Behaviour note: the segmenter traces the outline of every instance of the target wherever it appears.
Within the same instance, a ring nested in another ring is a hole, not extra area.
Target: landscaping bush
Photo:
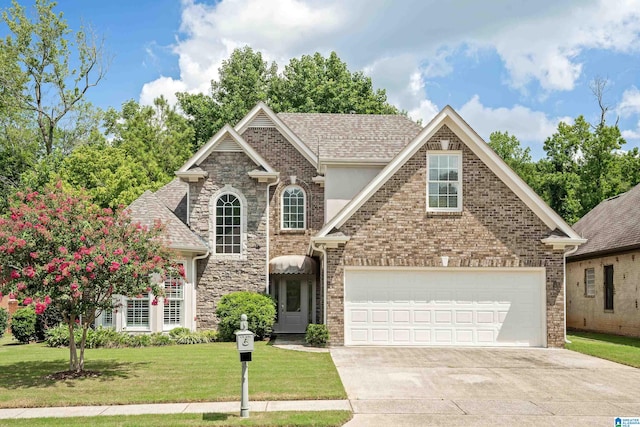
[[[99,326],[96,330],[90,329],[87,332],[86,348],[96,348],[101,347],[114,348],[121,347],[124,341],[123,334],[117,332],[112,328]],[[81,339],[81,329],[76,329],[75,334],[76,338]]]
[[[26,307],[16,310],[12,317],[11,324],[11,332],[15,339],[22,343],[28,343],[36,339],[36,315],[34,309],[31,307]]]
[[[182,327],[178,327],[169,331],[169,336],[173,339],[174,339],[181,335],[188,334],[191,332],[189,328]]]
[[[207,337],[197,332],[188,332],[177,336],[174,341],[178,344],[194,344],[207,343],[209,342]]]
[[[157,332],[159,333],[152,333],[150,336],[150,345],[155,346],[162,346],[171,345],[175,343],[173,339],[168,335],[161,333]]]
[[[8,326],[9,314],[7,310],[3,308],[0,308],[0,338],[2,338]]]
[[[65,347],[69,345],[69,333],[68,326],[64,324],[61,324],[57,326],[48,329],[45,334],[45,344],[50,347]]]
[[[215,330],[202,330],[204,331],[200,331],[200,334],[205,337],[206,337],[207,341],[208,342],[213,343],[211,342],[216,342],[218,339],[218,332]]]
[[[53,328],[59,325],[63,320],[62,316],[58,308],[50,304],[43,313],[36,315],[36,341],[44,341],[46,338],[46,333],[48,329]]]
[[[130,334],[127,341],[127,345],[130,347],[145,347],[150,346],[151,342],[151,338],[150,335],[144,334]]]
[[[243,291],[228,294],[222,297],[218,303],[216,313],[219,319],[218,330],[218,338],[222,341],[235,341],[235,336],[234,332],[239,329],[240,316],[244,313],[248,318],[248,324],[249,330],[255,333],[258,340],[263,339],[271,334],[276,315],[276,307],[274,301],[267,295],[251,292]]]
[[[306,343],[312,346],[321,347],[325,347],[329,340],[329,332],[327,326],[323,324],[309,324],[306,330],[305,339]]]

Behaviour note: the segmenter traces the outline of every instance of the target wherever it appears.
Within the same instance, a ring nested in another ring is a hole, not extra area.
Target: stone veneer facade
[[[208,258],[198,261],[196,274],[198,278],[196,312],[199,328],[206,329],[214,328],[217,324],[215,309],[220,297],[233,291],[248,290],[261,292],[265,290],[266,280],[266,184],[260,183],[248,176],[248,172],[257,169],[255,164],[244,152],[217,152],[208,157],[199,167],[208,172],[208,176],[203,180],[190,184],[189,198],[190,226],[209,246],[213,252]],[[225,185],[232,187],[246,199],[242,205],[245,236],[241,255],[218,255],[214,253],[215,243],[211,234],[211,228],[215,213],[212,198],[225,191]]]
[[[443,127],[381,187],[339,230],[351,238],[345,245],[337,249],[328,249],[327,265],[328,287],[328,323],[332,345],[342,345],[344,341],[344,266],[386,266],[429,267],[440,266],[440,256],[449,256],[449,267],[546,267],[546,288],[547,346],[560,347],[564,346],[563,252],[544,245],[540,240],[548,236],[551,230],[447,127]],[[440,150],[440,139],[450,140],[449,150],[462,150],[463,211],[459,213],[431,213],[426,211],[426,156],[428,150]]]

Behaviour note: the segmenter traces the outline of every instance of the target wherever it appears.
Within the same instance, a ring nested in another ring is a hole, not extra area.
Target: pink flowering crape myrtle
[[[82,340],[77,344],[70,333],[70,370],[81,371],[84,367],[84,350],[87,330],[102,311],[114,309],[114,295],[134,296],[151,293],[155,300],[164,293],[160,282],[154,282],[151,277],[162,278],[170,274],[185,274],[170,261],[175,257],[164,245],[161,225],[149,229],[131,222],[125,211],[114,211],[96,206],[82,193],[69,193],[59,184],[48,188],[42,193],[34,192],[18,193],[10,199],[10,211],[0,219],[0,299],[4,294],[16,299],[24,306],[32,305],[37,313],[43,313],[50,304],[59,309],[71,332],[76,327],[83,328]]]

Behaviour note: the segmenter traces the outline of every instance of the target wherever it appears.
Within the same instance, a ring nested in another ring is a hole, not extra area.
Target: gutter
[[[567,303],[566,299],[567,295],[567,281],[566,272],[567,256],[569,256],[577,251],[580,245],[574,245],[574,247],[568,251],[563,253],[563,288],[564,296],[563,294],[564,306],[564,343],[571,343],[567,338]]]

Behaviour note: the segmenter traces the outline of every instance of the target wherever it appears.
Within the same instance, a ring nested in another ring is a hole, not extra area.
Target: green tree
[[[178,93],[177,97],[181,108],[191,118],[195,133],[197,147],[202,145],[221,128],[228,123],[234,125],[254,107],[258,101],[267,101],[269,89],[272,80],[277,74],[277,67],[275,63],[269,64],[263,60],[261,53],[254,50],[248,46],[234,50],[229,58],[223,62],[219,70],[219,79],[211,82],[210,95],[198,94]]]
[[[176,112],[175,108],[170,106],[164,97],[154,99],[154,106],[143,106],[132,100],[124,103],[120,111],[110,109],[106,114],[105,124],[106,134],[111,137],[112,149],[104,148],[117,157],[115,160],[104,165],[117,180],[125,184],[125,180],[116,177],[128,169],[127,175],[133,179],[128,190],[119,184],[113,184],[113,189],[120,188],[127,193],[116,191],[111,194],[120,202],[129,203],[147,189],[155,190],[173,179],[175,173],[192,154],[192,145],[194,137],[194,129],[186,118]],[[77,179],[76,185],[82,184],[82,179]],[[94,147],[93,154],[96,150],[101,147]],[[85,155],[91,150],[84,150]],[[101,199],[103,205],[106,199]],[[124,163],[130,162],[131,166]]]
[[[106,69],[103,62],[102,44],[97,42],[92,33],[83,28],[73,34],[61,14],[54,11],[56,3],[45,0],[35,0],[35,19],[30,19],[23,6],[14,0],[10,9],[3,11],[2,17],[12,34],[0,41],[0,84],[4,96],[0,98],[1,107],[27,112],[36,124],[42,149],[47,154],[51,154],[57,146],[67,152],[78,142],[69,135],[77,133],[76,125],[86,119],[84,117],[91,108],[85,99],[86,92],[103,78]]]
[[[488,144],[519,176],[533,188],[537,186],[535,163],[532,160],[529,147],[522,147],[520,142],[515,136],[505,132],[496,131],[491,133]]]
[[[293,57],[282,73],[271,85],[269,94],[270,106],[276,111],[299,112],[376,114],[399,114],[397,108],[387,103],[386,94],[382,89],[374,90],[371,78],[366,76],[361,72],[351,73],[348,69],[346,63],[341,60],[334,51],[326,58],[319,53],[312,55],[304,55],[298,59]]]
[[[114,295],[135,296],[150,293],[157,297],[163,295],[161,280],[168,273],[176,273],[171,261],[172,255],[163,245],[159,227],[149,230],[132,223],[125,213],[101,208],[91,203],[86,195],[65,192],[61,183],[54,187],[49,187],[41,194],[36,192],[18,193],[11,200],[10,212],[0,219],[0,291],[18,299],[23,306],[33,306],[36,313],[43,313],[49,305],[59,310],[69,330],[70,340],[69,370],[78,372],[84,370],[84,354],[87,332],[102,311],[115,309]],[[74,332],[77,322],[83,333],[80,343],[75,343]]]
[[[276,112],[366,113],[371,114],[399,114],[398,109],[387,103],[385,90],[374,90],[371,79],[360,72],[351,73],[334,51],[327,59],[317,52],[314,56],[305,55],[298,59],[292,59],[280,76],[277,72],[277,64],[263,61],[262,54],[247,46],[235,50],[219,69],[219,81],[212,81],[210,95],[198,94],[178,93],[177,96],[180,107],[189,117],[195,132],[196,149],[202,145],[223,126],[228,123],[234,125],[252,109],[258,101],[264,101]]]

